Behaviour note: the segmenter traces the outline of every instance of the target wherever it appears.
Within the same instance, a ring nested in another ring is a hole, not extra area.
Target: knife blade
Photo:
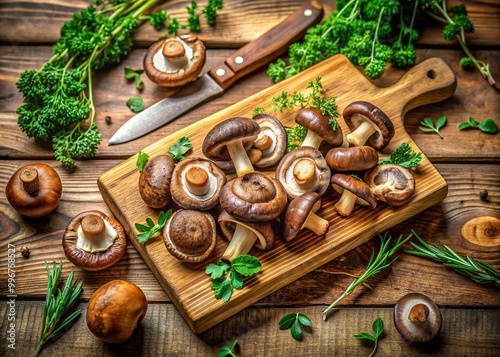
[[[242,47],[231,55],[220,65],[212,69],[192,82],[182,87],[171,96],[163,99],[148,108],[137,114],[124,124],[118,130],[108,141],[108,145],[114,145],[124,143],[140,137],[168,123],[191,109],[220,95],[237,80],[276,59],[288,49],[289,45],[301,39],[308,28],[318,23],[323,15],[323,6],[315,0],[306,3],[285,19],[255,40]]]

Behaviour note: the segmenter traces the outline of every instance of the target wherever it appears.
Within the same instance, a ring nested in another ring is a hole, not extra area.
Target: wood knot
[[[472,219],[464,224],[461,232],[464,238],[474,244],[486,247],[493,247],[500,246],[500,219],[495,217],[487,216],[482,217],[477,217]]]

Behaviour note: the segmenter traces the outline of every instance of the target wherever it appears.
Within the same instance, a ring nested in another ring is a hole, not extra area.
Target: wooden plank
[[[87,272],[73,266],[65,257],[61,243],[62,232],[71,218],[84,210],[95,209],[111,214],[99,192],[96,182],[99,175],[122,162],[118,160],[84,161],[75,172],[70,173],[58,167],[54,161],[42,161],[55,167],[61,177],[63,185],[63,195],[59,206],[53,213],[43,219],[29,219],[21,217],[10,207],[4,195],[0,195],[0,251],[7,251],[9,243],[16,247],[16,293],[24,299],[43,299],[46,287],[46,273],[43,262],[64,261],[64,276],[74,269],[76,277],[84,283],[83,300],[88,300],[95,290],[111,279],[126,279],[142,287],[150,302],[164,302],[170,300],[133,245],[129,242],[126,254],[118,263],[102,272]],[[449,185],[448,196],[441,202],[392,228],[390,234],[407,236],[413,229],[429,243],[435,245],[443,242],[464,256],[468,254],[484,260],[500,270],[500,246],[487,246],[472,243],[463,236],[462,231],[465,225],[484,220],[489,222],[489,229],[476,224],[476,232],[491,232],[490,241],[497,239],[500,228],[493,217],[498,217],[500,208],[500,169],[498,165],[476,164],[436,164],[437,169]],[[498,306],[497,290],[481,286],[437,263],[400,253],[400,259],[386,272],[369,280],[372,289],[360,286],[356,292],[342,301],[341,307],[378,305],[385,306],[396,301],[400,295],[415,290],[415,270],[420,274],[419,291],[432,295],[437,302],[446,306],[467,307],[480,305],[486,307]],[[292,306],[313,304],[329,304],[345,290],[352,280],[352,275],[359,275],[365,267],[372,249],[378,250],[378,239],[372,240],[336,258],[257,302],[258,306]],[[34,160],[24,161],[13,160],[0,162],[0,192],[4,192],[7,181],[16,169]],[[6,262],[0,262],[0,281],[8,281]],[[32,251],[29,259],[21,258],[20,248],[26,246]],[[478,192],[484,189],[489,192],[490,199],[482,202]],[[0,286],[0,295],[5,296],[9,293],[5,284]]]
[[[411,345],[401,338],[394,326],[392,308],[340,308],[327,322],[321,321],[322,306],[282,308],[248,308],[199,336],[192,333],[172,304],[149,304],[145,318],[127,342],[115,345],[103,343],[95,338],[87,328],[85,318],[87,304],[79,303],[84,315],[72,326],[57,338],[48,342],[41,356],[66,356],[69,348],[73,357],[132,355],[215,356],[221,347],[230,345],[234,340],[238,340],[238,356],[367,356],[372,349],[372,345],[360,342],[352,336],[361,332],[371,332],[371,324],[379,316],[384,322],[384,334],[379,343],[377,354],[381,356],[417,356],[421,355],[446,357],[465,356],[493,357],[498,355],[498,332],[500,328],[500,309],[475,309],[467,310],[442,307],[443,324],[439,340],[435,343],[422,346]],[[15,305],[16,317],[16,350],[10,350],[7,343],[0,344],[0,355],[5,356],[28,356],[33,354],[41,327],[43,303],[17,300]],[[289,330],[278,330],[279,319],[286,314],[298,312],[307,315],[312,321],[312,328],[303,331],[304,337],[300,344],[291,338]],[[1,321],[7,321],[9,309],[0,309]],[[0,324],[1,335],[7,336],[8,323]]]
[[[234,313],[334,258],[365,242],[377,232],[383,231],[422,211],[443,199],[447,192],[447,184],[425,157],[415,173],[417,190],[411,203],[397,209],[381,205],[371,212],[363,211],[344,219],[335,214],[332,196],[325,195],[323,199],[322,216],[330,221],[330,228],[325,237],[319,239],[306,232],[302,233],[302,239],[295,239],[286,245],[277,245],[273,250],[259,254],[265,272],[257,278],[249,278],[248,288],[235,293],[229,302],[215,301],[211,291],[206,290],[207,278],[203,266],[190,266],[181,263],[167,253],[161,240],[142,245],[132,238],[136,247],[171,298],[177,305],[195,332],[199,333],[228,317]],[[323,87],[339,93],[336,100],[340,111],[348,104],[357,98],[369,101],[378,106],[392,119],[395,129],[395,135],[390,144],[384,151],[387,155],[404,141],[417,148],[403,129],[401,117],[406,111],[419,106],[445,99],[452,95],[456,84],[454,75],[446,64],[438,58],[431,59],[413,68],[394,86],[383,88],[376,87],[366,80],[344,56],[338,55],[288,80],[267,89],[247,99],[190,126],[146,148],[145,152],[153,156],[162,153],[180,137],[189,136],[193,145],[192,156],[202,156],[201,147],[205,134],[217,123],[234,116],[248,116],[254,107],[266,105],[270,99],[283,91],[304,91],[308,81],[321,75]],[[133,225],[159,213],[145,206],[136,188],[139,175],[135,163],[137,158],[133,157],[99,177],[98,184],[104,199],[113,213],[122,224],[130,237],[135,237],[137,233]],[[285,126],[294,125],[294,110],[277,116]],[[225,248],[225,242],[218,241],[214,262],[219,258]],[[344,133],[349,133],[344,123],[340,122]],[[375,223],[367,227],[363,224],[368,220]]]
[[[219,12],[216,27],[210,27],[202,22],[202,30],[198,36],[211,48],[238,48],[251,41],[281,21],[304,3],[304,0],[255,0],[251,1],[241,0],[225,1],[223,10]],[[89,5],[90,1],[55,0],[50,2],[5,0],[0,3],[0,42],[10,43],[15,46],[29,44],[53,44],[59,37],[59,31],[64,22],[70,20],[74,12],[80,11]],[[448,0],[448,8],[461,3],[465,3],[470,17],[475,27],[475,32],[467,35],[468,41],[472,46],[500,46],[500,7],[492,0],[487,1],[461,0]],[[417,21],[416,26],[420,33],[418,45],[435,45],[444,46],[457,45],[444,40],[441,35],[442,25],[425,17],[425,21]],[[160,1],[155,10],[165,9],[173,18],[177,18],[182,24],[187,22],[186,2],[182,0]],[[158,32],[146,23],[136,31],[133,37],[136,46],[147,47],[165,33],[165,30]],[[325,9],[325,18],[334,9],[332,0],[320,0]],[[203,6],[206,2],[201,0],[198,5]]]
[[[498,135],[490,135],[477,131],[458,131],[457,125],[472,116],[479,120],[492,117],[499,123],[500,119],[492,114],[500,112],[500,103],[497,99],[498,93],[492,89],[477,71],[463,71],[458,64],[459,60],[463,55],[462,51],[427,49],[417,51],[417,64],[431,57],[439,56],[451,67],[457,79],[457,89],[452,97],[442,102],[419,107],[409,111],[404,117],[405,129],[431,162],[468,161],[472,163],[479,161],[500,161],[500,142]],[[236,83],[221,96],[189,112],[183,116],[137,140],[115,147],[106,145],[108,140],[133,114],[124,104],[129,97],[141,95],[147,107],[173,92],[156,86],[144,75],[145,88],[142,93],[138,93],[133,84],[126,81],[123,75],[124,66],[141,67],[144,54],[144,50],[136,50],[120,65],[107,71],[98,73],[94,90],[97,113],[96,122],[104,140],[98,148],[97,158],[116,158],[125,159],[160,139],[271,86],[272,82],[263,70]],[[22,105],[22,97],[18,92],[15,84],[21,73],[27,69],[39,68],[50,56],[50,49],[46,47],[0,47],[0,103],[3,109],[0,113],[0,157],[53,159],[53,152],[50,145],[44,145],[28,138],[18,127],[16,109]],[[435,134],[422,133],[418,128],[420,121],[428,115],[435,119],[441,115],[447,115],[448,123],[442,130],[444,137],[443,141]],[[372,83],[382,87],[394,85],[405,73],[404,69],[388,68],[387,73]],[[493,75],[500,81],[500,62],[491,60],[500,56],[500,51],[480,51],[475,54],[482,60],[489,61]],[[221,63],[234,50],[210,50],[207,55],[206,69]],[[105,122],[106,115],[111,117],[111,125]]]

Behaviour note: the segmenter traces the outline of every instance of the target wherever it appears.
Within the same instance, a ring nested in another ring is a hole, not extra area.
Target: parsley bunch
[[[383,160],[378,163],[381,164],[393,164],[408,168],[411,167],[415,167],[419,164],[422,159],[423,155],[421,152],[415,152],[409,144],[404,141],[395,151],[391,153],[390,157]]]
[[[401,67],[415,64],[416,53],[413,43],[418,38],[418,32],[413,27],[417,10],[417,1],[407,0],[338,0],[336,10],[332,12],[328,18],[308,30],[302,42],[293,43],[289,48],[289,66],[282,58],[270,65],[267,72],[273,81],[277,82],[290,77],[323,60],[337,54],[343,54],[355,64],[364,67],[367,75],[371,78],[376,78],[384,73],[386,62],[390,62],[396,66]]]

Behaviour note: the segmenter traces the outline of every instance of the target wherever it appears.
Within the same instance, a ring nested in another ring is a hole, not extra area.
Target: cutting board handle
[[[402,112],[402,116],[411,109],[421,106],[441,101],[447,99],[454,93],[457,84],[455,75],[447,64],[440,58],[434,57],[426,60],[408,70],[404,76],[395,85],[386,88],[387,92],[385,95],[395,98],[405,104]]]

